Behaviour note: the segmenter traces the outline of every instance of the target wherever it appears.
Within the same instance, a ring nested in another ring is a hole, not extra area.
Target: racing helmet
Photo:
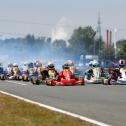
[[[74,64],[72,60],[68,60],[67,59],[66,64],[69,64],[71,66],[75,65]]]
[[[123,59],[119,60],[119,65],[125,65],[125,60],[121,60]]]
[[[28,68],[34,68],[34,65],[31,61],[28,65]]]
[[[54,69],[55,67],[56,66],[52,63],[51,63],[47,65],[47,68],[50,69]]]
[[[11,63],[7,65],[9,66],[7,67],[13,67],[13,64]]]
[[[99,65],[98,61],[97,60],[93,60],[95,61],[92,61],[92,67],[98,67]]]
[[[69,69],[70,67],[68,63],[66,63],[61,67],[64,69]]]
[[[23,62],[23,66],[27,66],[28,64],[28,62]]]
[[[38,67],[42,67],[42,63],[40,61],[36,61],[38,62],[35,62],[35,66]]]
[[[91,67],[92,67],[93,63],[93,61],[91,61],[87,64]]]
[[[18,67],[18,65],[19,64],[15,63],[14,62],[13,67]]]

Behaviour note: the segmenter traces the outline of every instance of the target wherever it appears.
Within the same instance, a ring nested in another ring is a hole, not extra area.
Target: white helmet
[[[125,64],[125,60],[120,59],[119,62],[120,65],[124,65]]]
[[[19,64],[15,63],[14,62],[13,67],[18,67],[18,65]]]
[[[63,64],[69,64],[71,66],[75,65],[74,64],[72,60],[68,60]]]
[[[89,66],[99,65],[98,61],[96,60],[91,61],[89,62]]]
[[[97,60],[94,60],[92,63],[92,65],[98,65],[99,64]]]
[[[47,64],[47,66],[53,64],[55,64],[51,61],[50,60]]]

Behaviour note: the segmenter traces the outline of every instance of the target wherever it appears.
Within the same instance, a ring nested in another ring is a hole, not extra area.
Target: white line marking
[[[26,84],[13,81],[5,81],[7,82],[16,84],[21,85],[28,85]]]
[[[30,103],[37,105],[41,107],[43,107],[50,110],[61,113],[68,115],[73,117],[78,118],[84,121],[86,121],[93,124],[100,126],[111,126],[111,125],[100,122],[86,117],[84,116],[83,116],[73,113],[60,109],[53,107],[48,105],[42,104],[38,102],[33,101],[19,96],[17,96],[13,94],[2,91],[0,91],[0,93],[2,93],[16,98],[24,101]]]

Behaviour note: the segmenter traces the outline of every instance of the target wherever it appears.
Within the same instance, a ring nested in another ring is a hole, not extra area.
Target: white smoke
[[[63,27],[55,27],[57,28],[53,29],[52,36],[52,42],[54,42],[56,40],[61,40],[59,39],[66,40],[67,38],[67,34],[64,29]]]
[[[6,61],[9,61],[9,55],[0,55],[0,63],[5,63],[3,64],[4,66],[4,67],[9,63]]]
[[[52,43],[56,40],[65,40],[67,45],[68,47],[69,45],[68,39],[69,37],[69,33],[70,35],[68,28],[69,23],[67,18],[66,17],[62,17],[59,21],[55,27],[54,29],[53,27],[52,34]]]

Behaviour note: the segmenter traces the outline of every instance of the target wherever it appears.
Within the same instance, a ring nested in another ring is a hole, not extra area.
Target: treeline
[[[113,56],[114,58],[114,49],[113,45],[108,48],[106,48],[106,45],[102,38],[103,37],[98,38],[96,32],[91,26],[86,26],[88,27],[80,27],[74,30],[73,33],[70,38],[67,42],[63,40],[56,40],[52,42],[51,38],[45,37],[37,37],[37,38],[33,35],[27,35],[26,37],[22,38],[15,38],[17,39],[12,38],[3,40],[0,40],[0,48],[1,46],[0,53],[2,55],[8,55],[12,58],[16,58],[18,59],[22,58],[22,59],[38,58],[44,58],[48,59],[57,58],[66,58],[79,59],[80,55],[98,55],[101,57],[99,58],[104,58],[108,56]],[[122,56],[126,56],[126,40],[121,40],[116,44],[118,45],[117,56],[124,55]]]

